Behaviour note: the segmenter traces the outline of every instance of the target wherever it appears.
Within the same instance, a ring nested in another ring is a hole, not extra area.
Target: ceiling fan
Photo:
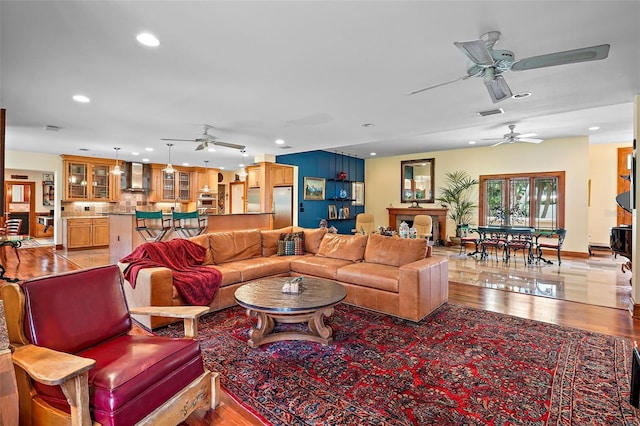
[[[208,133],[209,129],[213,129],[213,126],[205,124],[203,127],[203,133],[199,136],[194,139],[175,139],[163,138],[160,140],[167,141],[186,141],[197,142],[200,144],[194,149],[197,151],[202,150],[210,145],[220,146],[237,150],[244,151],[246,147],[243,145],[241,145],[225,142],[218,140],[216,136],[210,135]]]
[[[499,141],[491,146],[496,146],[507,143],[516,143],[521,142],[534,143],[538,144],[544,140],[542,139],[533,138],[532,136],[537,136],[537,133],[526,133],[522,134],[514,132],[515,124],[508,125],[510,132],[503,135],[503,137],[499,139],[482,139],[488,141]]]
[[[467,66],[467,75],[455,79],[411,92],[409,95],[420,93],[437,87],[474,77],[482,77],[494,104],[512,96],[512,92],[501,74],[509,70],[520,71],[559,65],[604,59],[608,56],[610,45],[606,44],[535,56],[516,61],[514,53],[507,50],[493,50],[494,46],[499,40],[501,33],[497,31],[492,31],[481,35],[479,40],[459,42],[453,42],[470,60]]]

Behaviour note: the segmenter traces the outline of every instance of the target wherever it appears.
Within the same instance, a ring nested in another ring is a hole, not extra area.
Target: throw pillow
[[[304,255],[304,232],[295,232],[293,233],[283,233],[281,234],[277,244],[277,256]]]

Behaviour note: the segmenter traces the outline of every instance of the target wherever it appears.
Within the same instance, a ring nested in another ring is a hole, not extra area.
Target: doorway
[[[239,181],[235,182],[230,182],[230,214],[238,214],[245,213],[245,205],[244,201],[245,187],[245,182]]]
[[[25,235],[35,235],[36,216],[35,207],[35,182],[5,181],[5,207],[6,205],[5,219],[22,219],[22,224],[20,230],[20,234]]]

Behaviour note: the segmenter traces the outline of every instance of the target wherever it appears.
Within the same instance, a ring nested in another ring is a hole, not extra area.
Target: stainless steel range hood
[[[145,192],[149,190],[147,183],[149,179],[145,179],[145,168],[142,163],[127,162],[125,165],[125,172],[126,184],[122,190],[133,192]]]

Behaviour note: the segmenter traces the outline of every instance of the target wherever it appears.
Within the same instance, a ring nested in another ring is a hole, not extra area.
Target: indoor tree
[[[472,219],[472,212],[477,206],[471,197],[471,189],[480,182],[476,179],[472,179],[466,171],[459,170],[445,173],[445,185],[439,188],[440,196],[435,199],[440,202],[442,206],[449,209],[449,217],[456,222],[456,236],[460,237],[462,225],[468,225]]]

